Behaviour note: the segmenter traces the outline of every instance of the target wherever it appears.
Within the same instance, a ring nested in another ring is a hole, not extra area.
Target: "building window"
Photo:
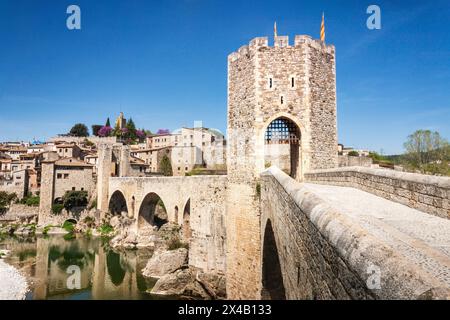
[[[75,191],[77,189],[74,187],[72,187],[72,191]]]
[[[64,179],[68,179],[69,175],[70,174],[64,174]]]
[[[178,167],[178,171],[182,170],[181,169],[181,167]]]
[[[270,89],[273,88],[273,79],[271,78],[269,78],[269,87]]]
[[[281,96],[280,101],[281,104],[284,104],[284,98],[285,97]]]
[[[81,188],[81,191],[84,191],[84,188]]]
[[[185,171],[188,171],[188,167],[185,167]]]
[[[57,179],[61,179],[62,178],[62,174],[60,173],[57,174]]]
[[[291,87],[294,88],[295,86],[295,80],[293,76],[291,79]]]

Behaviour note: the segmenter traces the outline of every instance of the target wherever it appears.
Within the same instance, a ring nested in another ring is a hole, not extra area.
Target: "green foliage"
[[[128,129],[126,135],[125,133],[125,138],[133,141],[137,139],[136,128],[136,127],[131,117],[127,122],[126,127]]]
[[[359,153],[356,151],[350,151],[348,154],[348,156],[357,157],[359,157]]]
[[[4,209],[6,208],[13,202],[17,199],[17,197],[16,193],[9,193],[4,191],[0,191],[0,209]]]
[[[75,230],[75,224],[72,222],[67,220],[67,221],[64,222],[62,226],[63,229],[70,233],[73,233]]]
[[[89,131],[86,125],[81,123],[78,123],[73,126],[70,131],[70,135],[78,137],[85,137],[89,136]]]
[[[61,213],[64,208],[64,205],[62,204],[53,204],[52,207],[52,213],[56,215],[62,214]]]
[[[104,223],[96,230],[103,236],[107,236],[114,232],[114,228],[108,223]]]
[[[393,159],[394,159],[393,156],[384,156],[379,154],[375,152],[371,152],[370,151],[369,156],[372,160],[374,164],[378,164],[380,167],[389,168],[393,168],[395,163]]]
[[[50,230],[53,226],[52,225],[48,225],[44,227],[43,230],[43,235],[47,235]]]
[[[171,162],[168,156],[166,155],[164,155],[161,160],[160,163],[160,169],[161,173],[165,176],[172,176],[173,174]]]
[[[90,216],[86,216],[83,220],[84,223],[90,228],[92,228],[95,224],[95,220],[94,218]]]
[[[34,207],[38,207],[40,203],[40,197],[38,196],[30,196],[23,199],[22,199],[27,206]]]
[[[172,238],[168,240],[167,244],[168,248],[168,250],[176,250],[180,248],[184,248],[189,249],[189,244],[187,243],[182,242],[179,238],[180,237],[172,237]]]
[[[86,137],[83,142],[84,145],[88,147],[94,147],[95,145],[95,143],[94,143],[88,139]]]
[[[440,136],[439,132],[433,132],[429,130],[417,130],[409,136],[404,145],[406,152],[404,158],[404,164],[407,168],[424,173],[447,175],[450,173],[449,167],[450,159],[450,146],[447,140]]]
[[[89,194],[85,191],[68,191],[63,197],[63,203],[64,207],[66,210],[70,210],[75,207],[81,207],[86,206],[88,202],[87,198]]]
[[[107,127],[111,127],[110,119],[108,116],[105,126]]]
[[[94,136],[98,136],[98,135],[99,130],[104,126],[100,125],[93,125],[91,126],[92,130],[92,135]]]

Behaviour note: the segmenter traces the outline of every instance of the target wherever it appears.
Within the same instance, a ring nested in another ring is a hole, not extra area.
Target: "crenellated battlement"
[[[294,48],[303,46],[308,45],[318,50],[321,50],[328,54],[335,55],[335,46],[330,44],[324,44],[320,39],[314,39],[310,36],[306,35],[295,35],[293,46],[289,42],[289,36],[276,36],[274,39],[273,46],[269,46],[269,37],[257,37],[251,40],[248,45],[241,46],[236,52],[229,54],[228,59],[231,62],[236,60],[244,56],[248,56],[250,50],[254,50],[258,49],[262,47],[271,48]]]

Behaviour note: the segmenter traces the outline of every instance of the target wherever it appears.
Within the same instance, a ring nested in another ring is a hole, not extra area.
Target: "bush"
[[[103,236],[107,236],[114,231],[114,228],[108,223],[104,223],[96,230]]]
[[[62,204],[53,204],[52,209],[52,213],[56,215],[60,214],[64,208],[64,205]]]
[[[167,244],[168,246],[168,250],[175,250],[180,248],[184,248],[189,249],[189,244],[182,242],[178,237],[174,237],[170,239]]]
[[[95,219],[93,217],[87,216],[83,219],[83,221],[89,228],[93,227],[95,223]]]
[[[33,196],[26,198],[25,203],[27,206],[38,207],[40,203],[40,197],[38,196]]]
[[[2,208],[2,209],[7,207],[13,202],[18,199],[16,193],[9,193],[2,191],[0,191],[0,208]]]
[[[73,222],[69,221],[65,221],[62,226],[63,229],[70,233],[73,233],[75,229],[75,224]]]
[[[359,157],[359,153],[356,151],[350,151],[348,154],[348,156],[357,157]]]
[[[70,131],[70,135],[78,137],[85,137],[89,136],[89,131],[86,125],[79,123],[73,126]]]
[[[69,211],[70,210],[75,207],[81,207],[86,206],[88,202],[87,198],[89,194],[85,191],[68,191],[63,197],[63,204],[65,209]]]

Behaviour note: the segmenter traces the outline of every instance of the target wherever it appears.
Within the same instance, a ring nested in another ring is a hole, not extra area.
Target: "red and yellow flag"
[[[324,14],[323,12],[321,27],[320,37],[322,42],[325,42],[325,23]]]

